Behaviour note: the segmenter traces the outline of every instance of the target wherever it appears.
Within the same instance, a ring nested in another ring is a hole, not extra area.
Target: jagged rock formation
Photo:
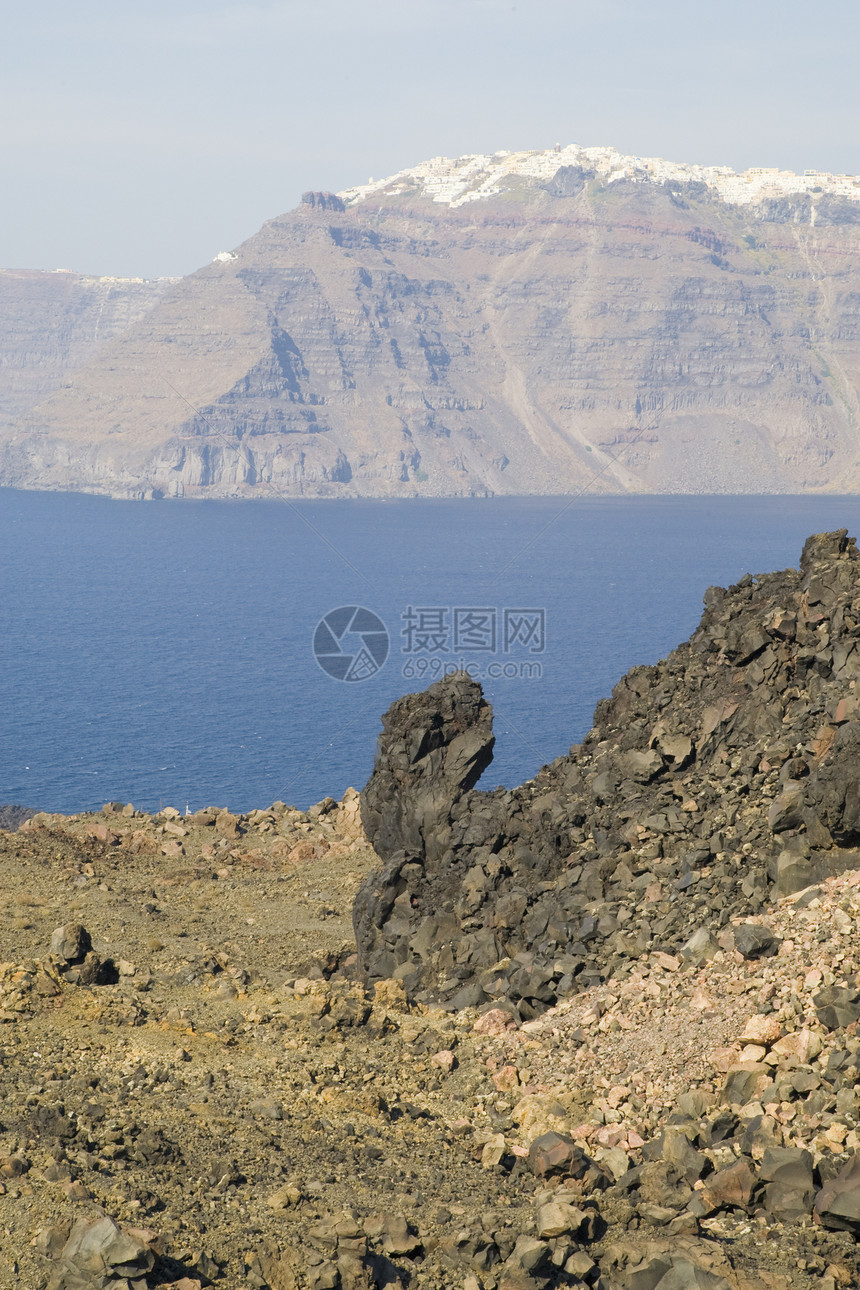
[[[7,830],[14,830],[22,823],[36,813],[35,809],[28,808],[17,804],[0,803],[0,829]]]
[[[329,210],[341,212],[345,209],[344,203],[339,195],[324,191],[308,191],[303,194],[301,199],[302,203],[321,210]]]
[[[599,706],[586,740],[518,789],[488,793],[471,789],[475,770],[491,757],[490,715],[478,685],[462,673],[394,703],[384,720],[376,766],[362,797],[362,823],[385,868],[368,879],[356,902],[354,920],[362,967],[369,979],[396,975],[417,999],[440,996],[458,1007],[504,1001],[529,1018],[562,996],[624,969],[624,963],[654,948],[706,959],[732,916],[759,912],[772,896],[790,894],[841,869],[860,866],[860,773],[857,756],[860,722],[856,683],[860,675],[860,554],[845,530],[808,539],[797,570],[745,578],[729,589],[710,588],[698,631],[660,664],[630,671]],[[737,946],[752,957],[772,947],[750,943]]]
[[[77,489],[121,496],[410,496],[565,493],[587,485],[599,491],[691,492],[852,491],[860,478],[860,259],[860,185],[850,177],[731,171],[619,157],[611,149],[571,149],[439,160],[347,193],[307,193],[296,211],[270,221],[254,237],[164,293],[155,309],[99,350],[48,397],[46,389],[0,433],[0,483],[19,487]]]
[[[493,758],[492,707],[483,699],[480,687],[461,674],[438,689],[397,701],[383,719],[383,752],[362,798],[363,823],[377,853],[388,861],[398,850],[420,851],[434,864],[446,851],[446,830],[452,804],[473,787]]]

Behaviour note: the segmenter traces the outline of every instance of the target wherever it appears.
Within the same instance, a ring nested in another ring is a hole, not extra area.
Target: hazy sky
[[[265,219],[294,207],[305,188],[337,189],[385,175],[434,155],[579,144],[612,144],[621,151],[744,168],[754,164],[860,173],[860,6],[856,0],[724,0],[719,5],[683,0],[263,0],[256,4],[182,0],[44,0],[28,7],[7,5],[0,27],[2,191],[0,264],[10,267],[69,268],[91,273],[155,276],[186,273],[252,234]]]

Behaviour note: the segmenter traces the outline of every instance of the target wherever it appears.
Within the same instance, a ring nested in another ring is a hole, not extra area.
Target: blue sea
[[[657,661],[696,628],[706,587],[796,564],[808,533],[841,527],[860,532],[860,497],[654,497],[408,501],[122,502],[83,495],[0,491],[0,801],[72,813],[118,799],[144,809],[226,806],[239,812],[280,799],[300,807],[363,785],[371,770],[381,715],[392,700],[463,664],[482,682],[495,711],[496,756],[481,786],[516,785],[584,737],[596,703],[631,665]]]

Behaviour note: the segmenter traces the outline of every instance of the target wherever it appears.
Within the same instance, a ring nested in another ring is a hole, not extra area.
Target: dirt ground
[[[657,1267],[666,1248],[713,1278],[688,1284],[746,1290],[860,1285],[853,1236],[734,1210],[697,1221],[678,1211],[647,1221],[616,1184],[684,1092],[696,1087],[712,1102],[722,1076],[706,1055],[735,1043],[752,992],[769,984],[730,958],[709,967],[710,982],[683,965],[644,961],[616,990],[611,982],[520,1028],[475,1014],[409,1007],[397,982],[383,982],[369,995],[355,978],[350,906],[365,875],[379,864],[361,832],[356,793],[301,814],[281,805],[240,818],[221,812],[143,817],[118,804],[95,816],[39,816],[0,840],[0,1285],[25,1290],[215,1285],[223,1290],[327,1290],[399,1283],[428,1290],[516,1290],[555,1284],[627,1288],[637,1267]],[[142,1261],[102,1280],[68,1261],[68,1233],[104,1216],[135,1233]],[[529,1143],[550,1130],[574,1135],[603,1171],[600,1183],[538,1175],[529,1166]],[[90,956],[65,957],[54,929],[78,925],[90,933]],[[585,1217],[555,1234],[546,1206],[575,1204]],[[694,1048],[678,1059],[682,1039]]]

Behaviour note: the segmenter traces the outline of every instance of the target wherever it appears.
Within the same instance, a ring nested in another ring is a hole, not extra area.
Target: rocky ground
[[[809,539],[799,568],[710,591],[699,631],[664,662],[623,677],[584,743],[517,790],[479,793],[473,787],[492,754],[492,714],[477,685],[459,674],[391,707],[369,785],[301,813],[280,803],[242,817],[218,810],[146,816],[113,802],[97,816],[3,815],[0,836],[0,1285],[31,1290],[266,1290],[548,1290],[571,1285],[606,1290],[837,1290],[860,1286],[860,808],[856,682],[860,672],[860,555],[844,532]]]
[[[502,1008],[458,1010],[408,1003],[401,982],[383,980],[368,990],[354,979],[350,911],[361,880],[377,862],[360,829],[357,794],[302,814],[279,805],[243,818],[223,812],[146,817],[109,806],[101,816],[40,816],[1,837],[3,964],[0,968],[0,1285],[62,1289],[216,1285],[226,1290],[387,1286],[510,1290],[567,1285],[646,1290],[852,1286],[860,1282],[853,1229],[860,1220],[860,1182],[832,1185],[858,1145],[859,998],[853,987],[860,885],[852,873],[780,901],[753,923],[729,924],[706,965],[656,951],[642,955],[621,980],[609,979],[523,1024]]]

